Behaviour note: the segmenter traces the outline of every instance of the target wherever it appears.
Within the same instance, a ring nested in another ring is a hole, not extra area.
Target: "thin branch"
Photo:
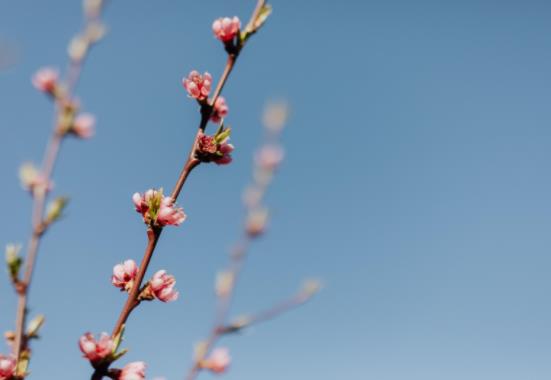
[[[213,111],[213,106],[220,95],[235,65],[236,59],[244,45],[241,45],[235,53],[229,54],[225,67],[214,92],[208,103],[201,108],[201,118],[196,136],[186,161],[174,187],[171,193],[171,198],[176,201],[192,170],[200,164],[200,161],[195,158],[195,152],[197,139],[206,127]],[[112,333],[113,337],[119,333],[138,302],[139,291],[157,242],[161,235],[163,229],[157,229],[151,238],[152,231],[148,229],[148,244],[145,250],[143,259],[139,268],[137,277],[129,294],[126,302],[118,318]],[[262,0],[258,2],[253,17],[258,13],[258,8],[264,5],[266,1]]]
[[[43,221],[45,209],[45,205],[48,195],[48,190],[34,192],[32,210],[32,231],[25,262],[25,269],[23,280],[19,282],[17,290],[18,296],[18,303],[16,315],[16,326],[13,349],[14,355],[19,363],[22,351],[27,349],[27,340],[24,332],[28,309],[28,297],[36,262],[41,239],[48,227]],[[57,100],[53,129],[48,143],[46,148],[44,157],[42,163],[41,172],[46,184],[50,183],[59,155],[61,145],[65,135],[58,132],[57,123],[63,111],[62,104]],[[78,61],[71,60],[70,67],[67,71],[67,87],[63,99],[70,99],[80,76],[85,57],[89,54],[89,49],[83,52],[82,58]],[[98,22],[104,4],[101,2],[96,16],[91,18],[87,17],[85,24],[85,28],[92,22]],[[93,41],[89,45],[90,48],[96,41]]]

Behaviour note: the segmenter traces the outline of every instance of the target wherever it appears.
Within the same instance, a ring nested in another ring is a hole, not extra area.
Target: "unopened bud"
[[[230,272],[221,272],[217,274],[215,287],[216,295],[219,297],[223,297],[227,296],[230,292],[233,286],[234,280],[234,273]]]
[[[46,219],[46,224],[50,224],[58,220],[62,215],[64,209],[69,201],[69,197],[58,197],[49,204]]]
[[[34,338],[38,337],[38,333],[45,321],[45,319],[44,315],[38,315],[28,324],[27,331],[27,337],[30,338]]]
[[[72,61],[81,61],[84,57],[88,49],[89,45],[89,41],[82,36],[75,36],[69,44],[68,49],[68,55]]]
[[[267,104],[263,116],[263,123],[268,130],[273,133],[280,132],[286,123],[288,116],[289,112],[289,108],[287,103],[282,101],[283,102],[274,102]]]
[[[268,218],[268,209],[264,208],[260,208],[258,209],[252,210],[249,214],[246,224],[246,231],[249,236],[253,238],[258,236],[262,234],[265,230]]]
[[[21,245],[11,244],[6,245],[6,261],[8,269],[11,279],[15,282],[18,280],[20,268],[23,262],[22,258],[18,255],[21,249]]]
[[[102,39],[106,34],[107,32],[107,28],[102,23],[98,22],[95,22],[90,24],[86,30],[86,35],[89,40],[91,43],[95,43]]]

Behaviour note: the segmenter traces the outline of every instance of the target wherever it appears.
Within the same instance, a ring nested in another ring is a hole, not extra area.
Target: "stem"
[[[212,113],[214,104],[219,97],[235,65],[238,56],[244,45],[242,45],[237,52],[228,55],[224,70],[218,82],[214,92],[208,103],[202,106],[199,127],[195,137],[187,159],[171,193],[171,198],[176,202],[192,170],[200,164],[199,160],[195,158],[195,149],[197,140],[200,135],[205,129]],[[144,256],[140,265],[137,277],[130,292],[126,302],[118,318],[112,333],[113,337],[118,334],[132,312],[138,303],[139,290],[153,254],[157,243],[163,230],[159,229],[151,235],[151,231],[148,230],[148,244],[145,250]],[[252,16],[256,18],[265,1],[260,0]]]
[[[18,303],[16,315],[16,326],[13,350],[15,356],[18,362],[22,351],[27,348],[27,340],[24,332],[28,310],[27,306],[28,302],[29,291],[37,259],[38,251],[42,237],[48,227],[44,225],[43,220],[45,208],[45,204],[48,196],[48,190],[41,191],[33,191],[32,222],[32,232],[25,262],[25,270],[23,280],[19,282],[17,291],[18,295]],[[53,129],[43,158],[41,173],[48,185],[50,183],[59,156],[61,144],[65,136],[57,131],[57,123],[63,110],[61,103],[64,99],[58,99],[57,98]],[[67,91],[65,99],[70,99],[80,77],[83,64],[87,54],[78,62],[71,61],[66,73]],[[103,8],[100,7],[97,17],[92,19],[88,17],[86,24],[97,21]]]

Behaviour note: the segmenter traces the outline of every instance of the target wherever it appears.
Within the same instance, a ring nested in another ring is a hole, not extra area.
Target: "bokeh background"
[[[181,299],[174,304],[148,303],[130,318],[125,345],[131,349],[124,361],[147,360],[150,377],[182,378],[190,362],[193,343],[206,336],[214,309],[213,279],[241,228],[241,192],[248,180],[253,152],[261,137],[260,116],[267,99],[287,99],[293,111],[283,138],[288,155],[268,198],[274,214],[269,234],[255,246],[238,290],[234,314],[262,309],[294,292],[305,277],[321,277],[326,288],[315,300],[300,309],[222,342],[230,347],[234,361],[226,380],[336,379],[427,380],[549,379],[551,372],[551,3],[543,0],[389,1],[273,1],[274,13],[264,30],[248,44],[224,93],[231,107],[229,122],[234,128],[235,162],[227,167],[205,166],[193,173],[180,201],[190,218],[182,227],[164,233],[150,271],[166,268],[177,276]],[[145,242],[144,226],[131,205],[131,193],[157,186],[172,187],[193,137],[198,119],[197,107],[181,87],[180,78],[194,68],[220,75],[226,57],[209,29],[214,17],[235,14],[247,20],[255,0],[167,1],[113,1],[106,11],[109,35],[92,53],[78,91],[86,109],[98,116],[97,136],[89,142],[67,141],[56,174],[56,193],[72,196],[67,218],[48,233],[41,250],[31,297],[32,313],[47,314],[42,340],[33,344],[32,379],[87,379],[91,371],[76,346],[83,331],[110,331],[125,298],[110,285],[111,266],[127,258],[140,260]],[[50,103],[30,85],[30,76],[42,65],[65,66],[67,43],[81,25],[80,1],[0,1],[0,38],[4,63],[0,73],[0,163],[2,211],[0,242],[25,241],[29,231],[30,199],[21,189],[15,173],[24,160],[40,160],[53,115]],[[0,329],[12,329],[16,302],[5,273],[0,274]]]

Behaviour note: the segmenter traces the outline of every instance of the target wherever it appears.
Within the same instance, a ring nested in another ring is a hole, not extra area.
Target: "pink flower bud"
[[[184,222],[186,218],[186,214],[184,213],[183,209],[175,206],[173,200],[169,197],[164,197],[159,208],[156,221],[160,226],[171,225],[177,226]]]
[[[210,118],[212,122],[217,123],[219,124],[222,120],[222,119],[226,117],[229,111],[229,107],[228,107],[224,97],[220,96],[216,101]]]
[[[79,345],[80,349],[84,355],[83,356],[92,362],[98,362],[106,358],[112,354],[115,347],[114,343],[110,336],[106,333],[102,333],[99,340],[96,341],[91,333],[86,333],[79,339]]]
[[[187,218],[182,208],[177,207],[171,197],[167,197],[163,195],[161,190],[156,190],[150,189],[143,194],[135,193],[132,198],[135,208],[138,213],[142,214],[145,224],[161,226],[172,225],[176,226],[181,224]]]
[[[75,120],[71,129],[71,132],[75,134],[78,138],[86,139],[90,138],[94,135],[95,131],[95,118],[92,114],[85,113],[84,114],[78,115]]]
[[[47,180],[41,172],[31,163],[25,163],[20,167],[19,174],[20,179],[22,187],[32,193],[39,192],[45,192],[53,190],[53,183]]]
[[[169,302],[174,301],[179,297],[179,292],[174,289],[176,282],[175,277],[167,274],[165,270],[161,270],[156,272],[150,281],[150,287],[155,297],[164,302]]]
[[[57,86],[58,78],[58,74],[57,70],[50,68],[40,68],[35,74],[32,79],[32,83],[34,87],[43,92],[52,94]]]
[[[196,99],[201,102],[205,101],[207,99],[211,89],[212,81],[212,76],[207,72],[200,76],[199,72],[195,71],[191,71],[187,78],[182,79],[183,86],[186,90],[189,96]]]
[[[230,365],[231,359],[229,352],[227,348],[216,348],[207,359],[203,360],[200,364],[201,368],[207,369],[215,373],[222,373],[226,371]]]
[[[6,380],[11,379],[14,374],[15,374],[16,366],[16,359],[12,356],[5,356],[0,354],[0,380]]]
[[[256,163],[260,168],[264,170],[271,171],[275,170],[279,165],[283,159],[284,155],[284,151],[280,146],[276,145],[264,145],[257,153],[255,159]]]
[[[238,33],[241,27],[241,23],[238,17],[234,16],[236,17],[231,18],[227,17],[218,19],[214,21],[212,26],[213,32],[216,38],[225,43],[234,39],[234,38]]]
[[[140,362],[132,362],[126,365],[121,371],[118,377],[118,380],[145,380],[145,374],[146,366],[145,362],[138,361]]]
[[[130,291],[134,283],[135,278],[138,272],[138,267],[134,260],[127,260],[122,263],[115,265],[113,269],[112,284],[116,287],[120,288],[121,290]]]

